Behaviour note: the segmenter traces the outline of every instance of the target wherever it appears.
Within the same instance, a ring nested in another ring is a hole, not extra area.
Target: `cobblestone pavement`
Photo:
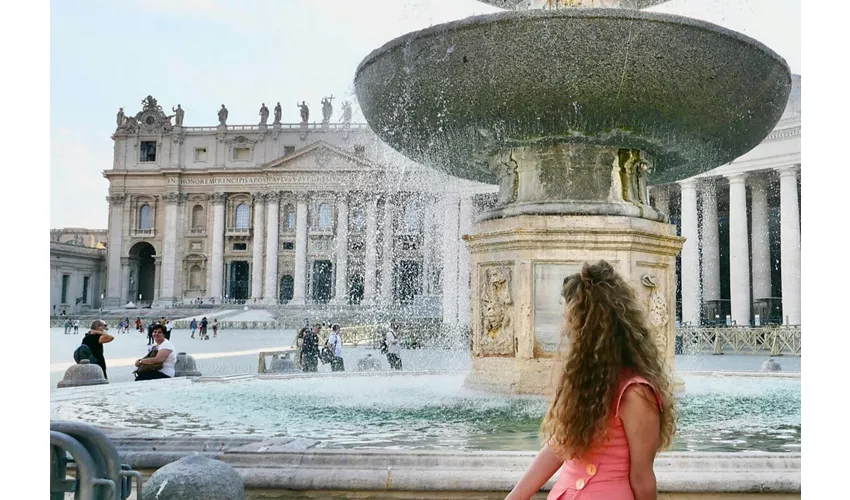
[[[222,330],[217,339],[210,336],[210,340],[192,339],[188,330],[173,330],[171,339],[179,351],[195,356],[200,372],[206,376],[234,375],[257,372],[258,352],[262,350],[274,350],[292,346],[295,330]],[[112,383],[132,381],[133,361],[147,353],[147,335],[132,331],[127,334],[117,334],[111,324],[110,332],[116,336],[116,340],[104,347],[109,378]],[[676,369],[683,371],[758,371],[768,356],[730,355],[713,356],[709,354],[676,356]],[[468,352],[437,349],[402,350],[402,357],[405,370],[467,370],[471,365]],[[55,388],[68,366],[73,363],[72,353],[82,340],[83,328],[78,335],[64,334],[64,328],[50,328],[51,388]],[[387,366],[385,358],[377,351],[363,347],[345,347],[344,352],[345,365],[351,370],[361,358],[371,353]],[[800,372],[800,357],[777,357],[777,361],[785,372]],[[320,365],[319,371],[330,371],[329,365]]]

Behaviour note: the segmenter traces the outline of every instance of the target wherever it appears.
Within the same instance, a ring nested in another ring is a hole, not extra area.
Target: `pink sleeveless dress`
[[[642,376],[625,375],[621,380],[617,396],[614,401],[615,411],[608,424],[608,439],[604,445],[590,452],[580,459],[567,460],[560,470],[559,478],[548,495],[547,500],[634,500],[629,480],[630,464],[630,450],[622,421],[619,416],[620,402],[625,391],[631,384],[646,384],[653,390],[660,411],[662,407],[662,400],[657,390]]]

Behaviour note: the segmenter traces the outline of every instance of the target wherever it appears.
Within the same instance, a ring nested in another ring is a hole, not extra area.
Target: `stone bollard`
[[[75,364],[69,367],[65,372],[63,380],[57,383],[57,388],[62,388],[80,386],[87,386],[105,384],[109,383],[105,377],[102,369],[99,365],[93,364],[87,359],[82,359],[79,364]]]
[[[195,377],[203,375],[197,369],[196,362],[192,356],[188,355],[184,352],[179,352],[177,358],[175,365],[175,377]]]
[[[382,370],[382,366],[380,360],[372,356],[372,354],[367,354],[366,356],[357,361],[357,371],[378,371]]]
[[[243,482],[240,476],[229,464],[200,455],[188,455],[157,470],[144,485],[142,493],[142,500],[245,500],[245,494]]]
[[[769,359],[762,363],[761,372],[776,372],[781,371],[781,365],[775,362],[773,358],[769,358]]]
[[[300,370],[296,367],[295,363],[291,360],[289,355],[287,352],[282,359],[275,355],[270,364],[269,373],[282,373],[299,372]]]

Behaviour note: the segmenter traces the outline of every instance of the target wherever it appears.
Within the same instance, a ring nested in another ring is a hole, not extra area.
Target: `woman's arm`
[[[656,479],[653,468],[654,461],[660,438],[660,423],[659,408],[654,394],[651,388],[643,384],[635,384],[626,389],[620,405],[620,417],[622,421],[629,445],[630,453],[630,483],[635,500],[653,500],[657,499]]]
[[[538,454],[524,475],[506,498],[506,500],[527,500],[537,493],[563,464],[563,459],[557,456],[553,450],[547,444]]]
[[[149,358],[144,358],[140,360],[140,364],[152,364],[163,363],[168,357],[172,351],[169,349],[162,349],[158,350],[156,356]]]

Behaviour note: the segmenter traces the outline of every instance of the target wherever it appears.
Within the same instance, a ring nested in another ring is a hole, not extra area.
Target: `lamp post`
[[[137,306],[137,310],[140,309],[140,304],[142,299],[142,295],[141,292],[138,296]]]

